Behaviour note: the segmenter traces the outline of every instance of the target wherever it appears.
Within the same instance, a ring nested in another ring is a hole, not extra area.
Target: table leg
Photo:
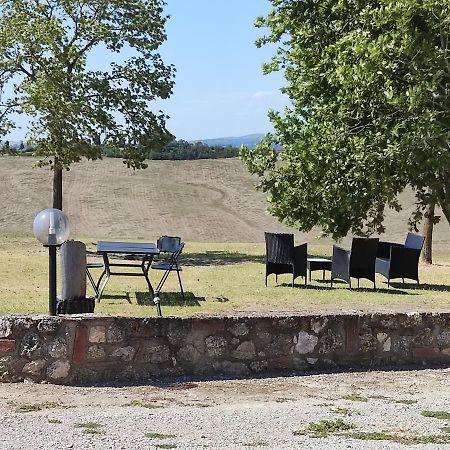
[[[110,272],[109,261],[108,255],[104,253],[102,256],[103,256],[104,264],[104,269],[97,283],[97,302],[100,302],[103,292],[110,278],[111,274]],[[104,283],[101,283],[104,276],[105,277],[106,275],[106,277],[103,282]]]
[[[142,262],[141,267],[144,276],[148,285],[149,291],[151,296],[154,297],[154,290],[148,276],[148,273],[151,266],[151,263],[153,259],[153,257],[145,257]]]

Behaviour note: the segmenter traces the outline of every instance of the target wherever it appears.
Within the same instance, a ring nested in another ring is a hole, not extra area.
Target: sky
[[[268,14],[271,3],[267,0],[167,0],[165,11],[170,17],[166,24],[167,41],[159,49],[165,63],[174,65],[176,69],[175,84],[171,98],[158,101],[152,105],[151,110],[162,110],[168,117],[167,128],[178,139],[192,140],[246,135],[256,133],[265,133],[273,129],[267,116],[269,109],[282,110],[288,103],[287,98],[281,94],[280,89],[283,84],[282,73],[263,75],[262,64],[269,61],[276,51],[276,46],[256,48],[255,41],[265,30],[255,28],[254,21],[258,16]],[[15,122],[23,128],[13,131],[5,138],[15,142],[25,139],[26,118],[17,117]]]
[[[161,49],[161,53],[166,63],[174,64],[177,70],[173,94],[170,99],[158,104],[170,118],[167,123],[169,129],[177,138],[189,140],[245,135],[255,133],[265,133],[272,129],[267,113],[269,109],[281,110],[287,105],[287,99],[279,91],[284,79],[280,73],[264,75],[262,71],[262,63],[270,60],[276,50],[274,46],[257,49],[254,41],[265,32],[254,27],[254,20],[260,15],[265,15],[270,9],[270,3],[266,0],[168,0],[166,11],[171,16],[166,25],[167,40]]]

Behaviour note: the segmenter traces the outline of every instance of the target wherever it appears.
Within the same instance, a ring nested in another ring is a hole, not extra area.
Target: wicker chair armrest
[[[294,247],[294,258],[295,264],[297,269],[305,272],[306,274],[307,256],[307,243],[303,243],[303,244],[295,246]]]
[[[338,246],[333,245],[332,268],[332,278],[338,278],[346,280],[348,279],[349,275],[350,258],[351,252]]]
[[[391,247],[397,247],[401,248],[405,245],[401,244],[392,242],[384,241],[379,241],[378,243],[377,256],[378,258],[382,258],[385,259],[390,257]]]

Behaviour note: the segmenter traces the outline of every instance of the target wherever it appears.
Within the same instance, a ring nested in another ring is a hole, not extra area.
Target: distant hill
[[[193,143],[196,142],[201,142],[206,144],[210,146],[225,146],[240,147],[241,145],[245,145],[251,148],[255,147],[262,139],[266,135],[263,133],[257,133],[236,137],[228,137],[209,139],[200,139],[189,141]]]

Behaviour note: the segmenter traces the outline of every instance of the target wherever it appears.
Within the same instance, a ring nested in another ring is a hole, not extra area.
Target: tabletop
[[[159,254],[159,250],[155,243],[144,243],[124,242],[102,241],[97,242],[97,253],[113,253],[130,254],[153,255]]]

